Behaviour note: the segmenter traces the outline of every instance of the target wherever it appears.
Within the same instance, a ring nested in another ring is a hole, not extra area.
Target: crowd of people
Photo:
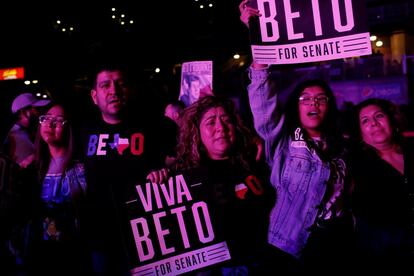
[[[0,231],[0,273],[6,275],[133,275],[138,259],[156,254],[167,255],[176,249],[167,245],[169,235],[183,239],[183,249],[189,248],[192,237],[186,230],[185,205],[169,211],[177,216],[179,225],[172,234],[161,222],[167,211],[154,214],[154,223],[131,231],[130,209],[139,196],[146,212],[153,206],[170,206],[181,200],[207,202],[212,228],[194,225],[207,241],[213,230],[225,242],[230,257],[214,264],[185,271],[195,275],[263,275],[267,274],[300,275],[307,273],[329,274],[335,271],[343,273],[362,269],[367,272],[413,272],[414,250],[414,145],[403,136],[404,123],[396,105],[387,100],[372,98],[359,103],[352,111],[352,128],[346,136],[340,124],[340,115],[333,92],[328,83],[320,79],[309,79],[298,82],[285,101],[271,76],[272,66],[253,61],[247,72],[250,80],[247,90],[254,126],[248,126],[242,121],[232,100],[222,95],[205,95],[187,106],[178,101],[166,104],[165,118],[137,116],[130,100],[132,89],[127,68],[113,64],[101,66],[91,75],[90,99],[100,113],[96,120],[87,120],[77,126],[64,103],[38,99],[28,92],[16,97],[10,107],[17,121],[8,134],[0,155],[0,213],[2,224]],[[251,18],[261,13],[246,5],[248,0],[240,2],[241,21],[248,27]],[[191,193],[181,182],[174,191],[172,178],[179,179],[193,180],[198,193]],[[148,232],[156,229],[161,251],[153,250]],[[170,267],[160,265],[162,274],[173,274]]]

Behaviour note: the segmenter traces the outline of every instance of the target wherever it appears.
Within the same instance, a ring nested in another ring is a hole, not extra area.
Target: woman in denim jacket
[[[249,70],[250,84],[248,88],[249,100],[256,130],[265,142],[265,158],[271,170],[270,180],[277,193],[276,203],[271,212],[268,234],[268,243],[273,246],[269,252],[269,269],[277,269],[279,272],[283,264],[285,269],[295,273],[303,263],[305,269],[320,269],[322,261],[325,267],[339,265],[348,250],[350,234],[352,231],[352,219],[345,220],[345,210],[344,199],[346,183],[348,179],[346,166],[344,160],[344,144],[338,124],[338,111],[333,93],[330,87],[322,80],[307,80],[298,84],[290,95],[285,105],[280,100],[280,96],[272,80],[269,66],[253,62]],[[240,3],[241,19],[247,26],[250,16],[261,16],[256,9],[246,6],[247,0]],[[283,260],[275,267],[275,257]]]

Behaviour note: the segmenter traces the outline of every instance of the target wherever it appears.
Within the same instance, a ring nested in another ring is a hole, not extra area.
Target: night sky
[[[227,68],[235,53],[247,55],[250,51],[248,31],[239,19],[238,0],[223,0],[131,1],[63,0],[59,1],[26,1],[22,2],[14,1],[2,5],[0,9],[0,68],[25,67],[25,79],[38,79],[40,84],[36,87],[24,85],[22,80],[0,81],[0,138],[11,125],[10,103],[15,96],[23,91],[36,92],[47,92],[54,98],[62,98],[79,108],[81,104],[88,105],[84,109],[89,110],[88,81],[86,77],[94,63],[115,60],[126,60],[136,73],[137,81],[144,85],[140,90],[145,96],[154,95],[152,102],[174,97],[179,91],[180,68],[173,73],[173,66],[186,61],[201,60],[213,60],[215,74],[218,78],[223,76],[222,71]],[[117,8],[116,15],[125,14],[127,21],[131,20],[135,22],[127,28],[112,20],[112,8]],[[228,87],[234,85],[232,78],[225,78],[216,82]],[[62,26],[75,28],[73,32],[61,32]],[[153,74],[156,67],[161,68],[161,74]],[[238,87],[232,90],[238,90],[242,83],[237,81]],[[56,23],[57,19],[62,21],[61,26]],[[213,8],[206,8],[212,2]],[[198,8],[202,3],[205,9]]]
[[[212,59],[222,64],[237,51],[249,49],[247,31],[239,21],[238,0],[207,0],[151,1],[85,1],[75,0],[71,1],[53,1],[49,4],[35,2],[9,4],[1,8],[0,13],[1,34],[0,53],[0,67],[17,66],[22,65],[33,71],[44,71],[59,70],[70,71],[82,68],[91,62],[102,59],[127,58],[134,64],[145,69],[154,68],[158,66],[168,66],[190,60]],[[127,19],[135,22],[131,25],[127,22],[128,27],[122,26],[112,19],[112,7],[117,8],[116,15],[123,11]],[[64,26],[74,26],[74,31],[63,33],[60,28]],[[56,24],[57,19],[63,20],[61,25]],[[204,9],[199,8],[200,4],[204,4]],[[212,8],[207,7],[209,3],[213,4]]]

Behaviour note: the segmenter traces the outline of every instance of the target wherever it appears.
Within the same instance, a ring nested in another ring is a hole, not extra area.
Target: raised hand
[[[252,17],[256,16],[260,17],[261,15],[261,14],[258,9],[255,9],[249,6],[248,7],[249,0],[243,0],[239,5],[240,15],[240,19],[248,28],[249,26],[249,21]]]
[[[248,28],[249,26],[249,20],[255,16],[259,17],[262,15],[259,11],[258,9],[255,9],[249,6],[248,7],[249,1],[250,0],[243,0],[239,5],[240,14],[240,19]],[[252,68],[257,69],[263,69],[268,67],[268,65],[264,64],[259,64],[254,61],[253,60],[252,67]],[[260,151],[259,147],[258,150]]]

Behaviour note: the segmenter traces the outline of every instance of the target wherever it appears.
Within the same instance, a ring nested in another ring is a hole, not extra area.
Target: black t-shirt
[[[27,211],[27,197],[30,193],[29,188],[35,185],[35,181],[29,181],[24,177],[26,176],[20,166],[4,154],[0,152],[0,219],[2,223],[2,226],[0,230],[0,241],[9,237],[11,229],[21,222],[26,215]]]
[[[168,139],[165,139],[166,145],[165,143],[166,150],[166,154],[171,157],[175,157],[176,155],[176,148],[178,143],[179,133],[179,127],[176,122],[169,118],[164,116],[163,120],[162,118],[162,123],[164,126],[165,133],[165,137],[168,137]]]
[[[123,260],[126,253],[121,223],[125,220],[124,205],[130,196],[134,194],[135,185],[146,176],[151,169],[156,169],[163,166],[165,148],[161,129],[158,133],[152,128],[126,122],[112,126],[101,121],[97,123],[84,126],[81,130],[83,161],[84,161],[87,184],[87,195],[84,207],[82,220],[86,230],[86,236],[93,250],[99,250]],[[153,127],[160,127],[156,123]]]
[[[412,205],[409,196],[410,192],[414,190],[413,185],[413,172],[412,168],[414,151],[413,147],[408,145],[403,146],[404,154],[404,174],[399,173],[396,169],[387,162],[380,158],[376,152],[372,149],[355,149],[352,156],[351,165],[355,186],[353,196],[353,210],[356,215],[373,224],[380,226],[400,225],[410,226],[412,222]]]
[[[231,264],[245,264],[253,257],[257,255],[266,243],[267,237],[268,219],[270,210],[273,205],[273,193],[268,182],[268,177],[256,171],[247,171],[240,166],[236,166],[225,160],[221,161],[209,160],[203,163],[199,170],[203,170],[207,176],[209,185],[205,185],[203,192],[212,204],[212,212],[216,218],[217,229],[222,232],[223,237],[227,241],[232,258]]]

